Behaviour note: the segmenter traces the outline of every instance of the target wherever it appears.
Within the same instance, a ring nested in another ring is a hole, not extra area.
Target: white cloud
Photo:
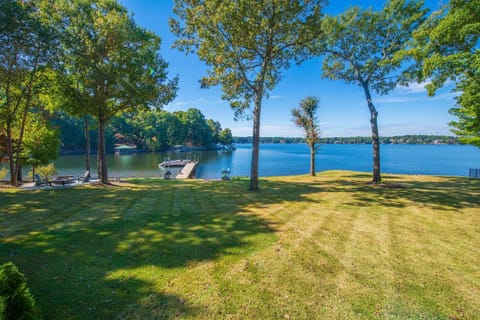
[[[248,136],[252,136],[252,128],[250,127],[231,127],[233,137],[234,136],[238,136],[243,137]]]
[[[442,100],[453,99],[453,98],[458,96],[462,94],[459,92],[445,92],[447,93],[439,94],[438,94],[430,98],[430,99],[435,100]]]
[[[421,101],[426,99],[426,97],[414,97],[398,96],[392,95],[390,96],[384,96],[374,99],[373,102],[375,104],[384,104],[403,103],[410,102]]]
[[[280,95],[272,95],[267,99],[274,100],[282,99],[286,98],[286,96]]]
[[[304,135],[301,129],[294,126],[290,126],[286,125],[286,126],[265,125],[260,127],[260,135],[263,137],[300,137]],[[235,127],[230,128],[234,136],[252,136],[252,132],[253,128],[250,126],[241,126]]]
[[[426,82],[419,84],[414,84],[409,87],[400,86],[393,92],[387,95],[383,96],[379,96],[374,98],[374,103],[379,104],[392,104],[416,102],[441,101],[451,100],[455,97],[461,93],[451,91],[451,88],[444,88],[438,92],[433,97],[429,97],[425,88],[423,87],[428,83]]]
[[[173,111],[174,110],[182,110],[190,108],[200,108],[206,106],[218,105],[225,104],[229,103],[225,101],[217,98],[208,99],[201,97],[203,98],[199,98],[191,100],[179,101],[175,101],[167,105],[166,104],[166,108]]]
[[[261,131],[261,135],[264,136],[273,137],[271,136],[288,137],[293,136],[297,137],[302,136],[304,135],[302,129],[297,127],[292,124],[293,125],[287,125],[283,126],[277,125],[268,125],[262,126]]]
[[[452,135],[450,128],[447,123],[429,124],[422,124],[421,126],[410,123],[395,123],[383,126],[382,124],[379,124],[379,131],[381,136],[389,136],[418,134],[435,135]]]
[[[175,101],[170,103],[165,106],[167,108],[175,108],[182,107],[188,104],[187,102],[183,101]]]
[[[370,136],[371,134],[371,130],[369,124],[364,124],[366,125],[362,125],[347,127],[343,127],[327,126],[323,128],[322,127],[322,132],[321,137],[339,137],[362,136]]]
[[[431,82],[429,81],[424,81],[426,82],[416,83],[416,82],[408,84],[408,86],[398,86],[396,89],[398,93],[403,94],[412,94],[425,93],[425,95],[427,91],[425,87],[427,85]]]

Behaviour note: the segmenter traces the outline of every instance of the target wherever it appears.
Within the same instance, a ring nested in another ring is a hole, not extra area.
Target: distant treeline
[[[124,144],[136,147],[137,151],[160,151],[167,150],[176,145],[183,145],[207,149],[215,144],[222,144],[227,145],[232,143],[232,137],[231,130],[227,128],[223,129],[218,121],[206,118],[199,109],[191,108],[186,111],[169,112],[162,110],[141,111],[133,114],[125,113],[112,119],[106,128],[105,137],[107,152],[113,152],[115,145]],[[59,112],[53,120],[55,126],[59,131],[62,144],[62,152],[68,153],[85,152],[84,119],[73,117],[65,113]],[[98,143],[98,136],[94,121],[90,118],[89,125],[91,151],[95,151]]]
[[[460,143],[456,136],[432,135],[402,135],[404,136],[381,137],[379,141],[383,144],[456,144]],[[358,136],[356,137],[336,137],[320,138],[320,144],[372,144],[372,137],[362,137]],[[305,139],[301,137],[260,137],[260,143],[286,144],[299,143],[305,143]],[[248,144],[252,143],[252,137],[233,137],[234,143],[243,144]]]

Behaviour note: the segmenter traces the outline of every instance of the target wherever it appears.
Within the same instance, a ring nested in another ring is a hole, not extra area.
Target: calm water
[[[394,173],[436,175],[467,176],[469,168],[480,168],[480,149],[471,146],[453,145],[381,145],[381,161],[383,173]],[[107,155],[108,163],[109,177],[164,177],[165,169],[159,169],[157,165],[168,157],[172,159],[183,158],[193,159],[195,156],[199,161],[197,172],[197,178],[216,179],[221,177],[222,168],[230,168],[232,176],[249,176],[250,172],[251,152],[251,145],[237,145],[237,150],[232,152],[213,151],[188,153],[149,153],[117,156]],[[260,148],[260,155],[259,172],[260,176],[273,176],[305,174],[309,172],[309,147],[304,144],[262,144]],[[339,169],[371,172],[372,166],[371,145],[329,145],[322,145],[317,152],[316,161],[317,171]],[[54,163],[60,175],[66,174],[78,175],[84,173],[84,156],[76,155],[72,156],[62,156]],[[92,155],[92,162],[95,163],[96,156]],[[96,177],[96,167],[91,170]]]

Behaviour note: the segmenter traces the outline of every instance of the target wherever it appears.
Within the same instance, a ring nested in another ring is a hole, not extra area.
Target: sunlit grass
[[[370,174],[350,172],[327,172],[314,177],[304,176],[267,178],[260,181],[261,192],[247,192],[248,180],[220,181],[166,181],[154,179],[130,180],[128,185],[111,187],[94,186],[48,190],[24,191],[0,188],[0,263],[13,260],[26,275],[32,292],[47,319],[160,319],[164,318],[233,319],[478,319],[480,312],[480,258],[478,251],[480,240],[480,181],[456,177],[386,176],[387,187],[369,186]]]

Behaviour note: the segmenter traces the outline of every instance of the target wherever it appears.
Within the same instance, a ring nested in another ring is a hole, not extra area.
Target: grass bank
[[[395,188],[369,186],[370,174],[331,171],[313,178],[306,176],[266,178],[259,183],[262,189],[259,193],[246,192],[248,181],[168,181],[153,179],[130,180],[127,185],[111,187],[91,186],[49,190],[22,191],[0,188],[0,263],[13,260],[26,275],[30,288],[47,319],[191,319],[480,319],[480,181],[456,177],[384,176]]]

